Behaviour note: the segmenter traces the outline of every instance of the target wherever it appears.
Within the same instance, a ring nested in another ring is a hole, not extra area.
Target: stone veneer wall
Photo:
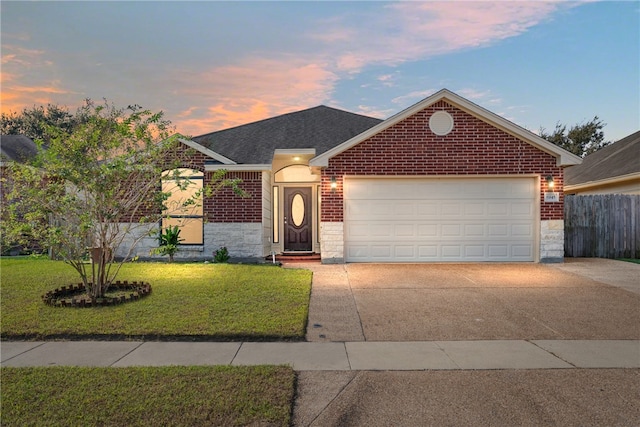
[[[257,261],[264,260],[264,248],[262,238],[262,222],[256,222],[254,223],[211,223],[205,224],[205,240],[210,248],[210,254],[212,257],[213,252],[223,246],[227,247],[229,254],[234,261]]]
[[[343,222],[321,222],[320,227],[320,242],[322,258],[322,263],[344,263],[344,227]]]
[[[263,260],[262,223],[204,223],[204,245],[182,245],[174,257],[177,260],[212,261],[214,251],[226,246],[233,261],[258,261]],[[142,237],[130,256],[145,260],[149,259],[158,260],[167,260],[168,256],[150,255],[151,250],[159,246],[158,237],[150,236],[148,232],[160,229],[157,224],[148,224],[141,226],[135,223],[136,228],[130,237],[125,238],[116,254],[116,258],[123,258],[127,253],[128,248],[136,238]],[[129,224],[121,224],[122,229]]]
[[[564,256],[564,220],[542,220],[540,227],[540,262],[546,263],[555,262],[563,262]]]

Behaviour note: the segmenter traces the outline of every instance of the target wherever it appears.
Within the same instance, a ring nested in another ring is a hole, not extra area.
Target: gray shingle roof
[[[640,130],[620,140],[585,157],[580,165],[570,167],[565,170],[565,185],[571,185],[582,184],[588,182],[606,179],[634,173],[640,172]]]
[[[37,146],[31,139],[23,135],[2,135],[0,138],[0,156],[2,161],[12,161],[23,162],[36,156],[37,152]]]
[[[319,106],[308,109],[282,115],[228,129],[210,133],[192,138],[195,142],[240,164],[269,164],[272,160],[275,149],[315,148],[318,155],[344,142],[381,122],[380,119],[365,116],[325,106]]]

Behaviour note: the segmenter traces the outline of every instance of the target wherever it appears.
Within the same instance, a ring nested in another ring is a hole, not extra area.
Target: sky
[[[605,139],[615,141],[640,129],[640,1],[547,1],[462,1],[343,2],[315,1],[261,2],[168,1],[42,2],[1,0],[1,32],[0,107],[2,112],[18,112],[25,108],[51,103],[69,107],[72,112],[86,99],[106,99],[118,106],[137,104],[154,111],[163,111],[181,133],[194,136],[316,106],[323,105],[385,119],[445,88],[533,132],[553,130],[557,123],[571,125],[587,122],[597,115],[605,124]]]

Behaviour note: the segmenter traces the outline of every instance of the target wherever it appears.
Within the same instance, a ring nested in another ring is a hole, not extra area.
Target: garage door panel
[[[464,227],[464,236],[467,237],[485,237],[486,235],[486,230],[485,232],[486,227],[485,224],[465,224]]]
[[[523,240],[533,239],[533,225],[528,223],[520,224],[471,224],[449,223],[409,223],[375,222],[368,223],[364,222],[352,223],[346,230],[346,236],[348,241],[361,243],[373,240],[405,242],[412,241],[420,242],[429,239],[437,241],[455,240],[462,238],[472,241],[483,241],[489,239],[493,241],[510,240],[518,239]]]
[[[533,238],[533,228],[531,224],[513,224],[511,227],[511,236],[518,237],[524,237]]]
[[[495,238],[506,237],[509,235],[509,226],[505,224],[489,224],[487,225],[488,231],[488,235]]]
[[[435,224],[418,224],[417,229],[417,233],[418,237],[434,237],[438,235],[438,225],[434,223]]]
[[[518,202],[516,203],[511,203],[510,208],[511,206],[511,216],[523,216],[528,217],[532,215],[534,210],[532,202]]]
[[[369,261],[400,262],[423,261],[534,261],[536,204],[535,180],[531,178],[503,179],[347,179],[345,181],[345,257],[348,262]]]

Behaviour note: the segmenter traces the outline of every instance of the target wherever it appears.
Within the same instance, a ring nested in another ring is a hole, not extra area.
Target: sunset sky
[[[381,118],[387,118],[444,87],[530,130],[553,129],[558,121],[572,125],[598,116],[606,123],[605,138],[614,141],[640,129],[640,3],[636,1],[619,2],[526,2],[522,1],[466,2],[158,2],[17,2],[1,1],[1,107],[4,112],[50,103],[68,106],[73,111],[86,98],[107,99],[119,106],[138,104],[155,111],[163,110],[180,132],[193,136],[321,104]]]

